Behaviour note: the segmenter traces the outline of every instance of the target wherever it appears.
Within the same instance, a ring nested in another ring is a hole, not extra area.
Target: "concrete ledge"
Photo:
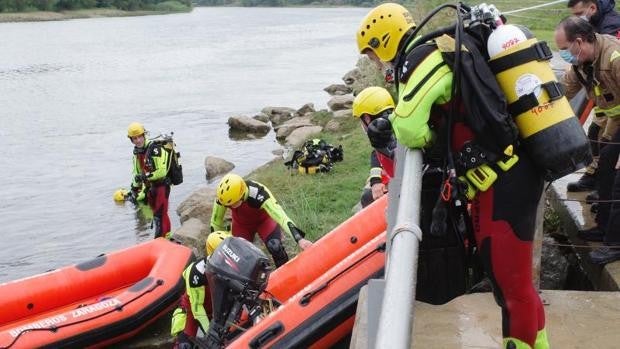
[[[417,349],[438,348],[499,348],[502,342],[500,309],[489,292],[461,296],[446,304],[437,306],[416,302],[412,344],[411,348]],[[563,291],[548,290],[540,292],[545,304],[547,331],[552,348],[617,348],[620,341],[620,333],[617,329],[617,320],[620,313],[620,292]],[[366,343],[365,312],[366,292],[361,291],[359,300],[353,339],[350,348],[359,349],[373,348]]]
[[[552,183],[547,192],[547,196],[551,205],[558,214],[562,222],[563,227],[571,244],[578,246],[585,246],[575,248],[581,264],[596,289],[604,291],[616,291],[620,290],[620,260],[603,266],[592,264],[587,253],[602,244],[594,243],[581,240],[577,236],[577,231],[589,228],[594,226],[593,214],[590,213],[590,205],[585,203],[586,192],[580,193],[570,193],[566,191],[566,187],[567,183],[575,181],[579,179],[582,173],[575,173],[564,177]],[[572,201],[565,201],[565,199],[579,200],[582,202]]]

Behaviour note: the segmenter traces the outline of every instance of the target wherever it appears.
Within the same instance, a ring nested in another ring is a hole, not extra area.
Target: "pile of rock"
[[[248,139],[265,136],[273,129],[276,134],[276,139],[282,143],[285,147],[296,148],[303,144],[305,140],[314,136],[325,130],[336,133],[339,129],[341,121],[352,116],[351,110],[355,94],[364,88],[384,79],[373,63],[366,59],[360,59],[356,67],[341,77],[345,84],[333,84],[323,89],[332,97],[327,103],[329,110],[316,110],[314,104],[308,102],[298,109],[287,107],[279,107],[269,106],[262,109],[260,113],[251,117],[243,115],[233,116],[228,119],[229,132],[236,137]],[[216,195],[212,188],[201,188],[193,193],[178,206],[177,210],[182,226],[174,232],[174,236],[184,244],[193,247],[197,255],[202,255],[206,237],[210,231],[209,227],[212,207]],[[205,171],[207,181],[211,181],[230,171],[235,167],[233,163],[221,158],[208,155],[205,159]],[[316,113],[330,114],[329,121],[323,125],[316,124],[313,120]]]

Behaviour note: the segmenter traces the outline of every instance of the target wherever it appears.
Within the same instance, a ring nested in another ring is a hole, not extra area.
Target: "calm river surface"
[[[273,132],[260,140],[238,141],[228,138],[227,118],[236,114],[254,115],[267,105],[298,108],[310,101],[318,109],[325,108],[329,97],[322,89],[332,83],[342,83],[340,78],[355,65],[357,57],[354,32],[368,9],[354,8],[196,8],[192,13],[157,16],[90,19],[55,22],[15,23],[0,24],[0,143],[3,154],[0,158],[0,170],[5,181],[0,199],[0,282],[28,276],[78,262],[152,238],[152,230],[141,220],[132,205],[116,205],[111,196],[118,187],[129,187],[132,146],[126,137],[126,126],[133,121],[143,121],[152,136],[173,131],[178,148],[182,153],[185,181],[171,192],[170,213],[174,229],[180,224],[175,212],[177,205],[197,188],[216,185],[205,183],[203,159],[208,155],[223,157],[235,163],[237,172],[244,175],[273,157],[271,151],[278,148]]]

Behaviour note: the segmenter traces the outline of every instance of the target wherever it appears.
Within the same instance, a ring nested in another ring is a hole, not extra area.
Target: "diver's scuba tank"
[[[537,166],[543,173],[545,180],[551,181],[562,177],[588,165],[592,160],[588,140],[549,64],[552,54],[545,41],[539,41],[524,27],[503,24],[498,15],[496,16],[496,27],[488,37],[487,48],[490,59],[489,64],[507,100],[509,113],[515,118],[522,144]]]

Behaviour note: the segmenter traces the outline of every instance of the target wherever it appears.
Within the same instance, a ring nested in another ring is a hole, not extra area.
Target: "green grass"
[[[284,164],[284,160],[279,159],[264,166],[251,173],[248,178],[256,180],[266,185],[271,191],[292,220],[306,233],[310,240],[314,241],[337,226],[352,215],[352,209],[358,202],[370,168],[369,159],[371,148],[367,139],[361,128],[357,119],[349,118],[341,121],[341,129],[337,132],[324,132],[313,138],[322,138],[334,146],[342,145],[344,152],[344,161],[336,163],[330,173],[308,174],[301,174],[294,170],[288,170]],[[323,124],[329,119],[326,113],[316,113],[314,121]]]
[[[553,37],[554,29],[561,19],[571,14],[570,13],[564,2],[549,6],[505,15],[508,23],[524,25],[531,30],[538,40],[543,40],[547,42],[552,49],[556,49]],[[430,0],[432,1],[414,2],[405,6],[410,9],[417,23],[429,13],[433,9],[446,2],[442,0]],[[538,5],[544,2],[539,1],[527,0],[518,2],[506,0],[486,2],[496,6],[500,12],[506,12]],[[435,28],[446,25],[454,21],[454,12],[444,10],[437,16],[437,20],[429,22],[430,28]],[[480,2],[465,2],[469,5],[475,5]]]

